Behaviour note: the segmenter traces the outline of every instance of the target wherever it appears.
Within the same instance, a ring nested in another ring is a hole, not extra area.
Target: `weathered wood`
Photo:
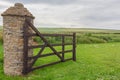
[[[47,64],[36,67],[34,67],[30,70],[28,71],[30,72],[34,70],[46,67],[52,65],[56,64],[61,62],[62,61],[58,61],[54,62]],[[64,61],[68,61],[73,59],[71,58],[67,58],[69,59],[65,59]]]
[[[32,59],[44,57],[49,56],[56,55],[53,53],[45,53],[47,54],[39,55],[40,56],[36,55],[38,56],[28,57],[28,59]],[[66,53],[73,52],[73,50],[67,50],[63,52],[63,51],[58,52],[58,54]]]
[[[62,62],[64,62],[64,55],[65,45],[64,47],[65,41],[64,36],[62,36]]]
[[[33,46],[28,46],[29,49],[40,48],[41,48],[45,45],[37,45]],[[65,43],[63,44],[51,44],[51,46],[57,46],[68,45],[72,45],[74,43]],[[47,47],[48,47],[48,45],[44,46]]]
[[[73,61],[76,61],[76,33],[73,33]]]
[[[25,74],[29,73],[28,72],[28,37],[26,36],[27,32],[28,34],[27,27],[26,23],[24,23],[23,30],[24,36],[23,34],[24,39],[24,43],[23,54],[23,69],[22,73]]]
[[[55,37],[62,36],[74,36],[71,34],[50,34],[44,33],[46,34],[42,34],[40,35],[47,36]],[[26,36],[30,37],[35,36],[40,36],[37,34],[29,34]]]

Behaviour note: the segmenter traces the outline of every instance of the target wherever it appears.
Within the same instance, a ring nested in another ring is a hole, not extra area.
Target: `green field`
[[[77,34],[77,47],[76,51],[77,55],[77,60],[76,62],[72,61],[69,61],[51,66],[40,69],[37,70],[32,72],[26,76],[8,76],[4,75],[3,68],[3,44],[2,31],[0,28],[0,80],[120,80],[120,30],[113,30],[95,29],[80,29],[54,28],[41,28],[38,30],[42,33],[57,33],[61,34],[64,33],[71,34],[72,32],[76,32]],[[58,57],[54,56],[50,57],[48,57],[40,59],[35,63],[36,66],[42,64],[48,63],[54,61],[59,60]],[[47,40],[51,43],[60,43],[61,41],[60,37],[54,38],[56,37],[47,38]],[[33,39],[38,43],[39,43],[42,41],[37,37]],[[67,54],[65,54],[66,56],[65,58],[71,57],[71,53]],[[47,48],[46,49],[44,52],[51,52],[51,50]],[[35,55],[39,50],[40,49],[35,49],[34,52]],[[61,50],[61,47],[55,47],[58,51]],[[73,39],[71,39],[69,38],[65,40],[68,42]],[[71,49],[71,46],[67,46],[66,49]]]
[[[37,70],[32,72],[27,76],[21,76],[17,77],[13,76],[8,76],[4,75],[3,70],[3,48],[1,44],[0,47],[0,80],[120,80],[120,43],[105,43],[103,44],[81,44],[77,45],[77,60],[76,62],[72,61],[69,61],[58,64],[51,66],[40,69]],[[54,61],[58,58],[55,56],[51,57],[45,58],[39,60],[36,64],[36,65],[41,64],[40,62],[42,61],[43,63],[53,61]],[[67,57],[69,57],[72,55],[70,54],[66,54]],[[69,49],[71,47],[69,46],[65,49]],[[59,47],[55,47],[60,50],[61,48]],[[35,50],[36,53],[39,50]],[[49,51],[48,48],[47,51]]]

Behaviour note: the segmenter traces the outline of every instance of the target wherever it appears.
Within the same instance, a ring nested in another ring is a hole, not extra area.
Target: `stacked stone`
[[[23,27],[25,20],[25,18],[26,16],[30,18],[32,21],[32,23],[34,18],[33,15],[25,8],[24,7],[21,3],[16,3],[14,7],[11,7],[9,8],[2,14],[3,18],[3,31],[4,47],[4,73],[8,75],[22,75],[23,65],[23,52],[24,44],[23,40],[24,42],[23,35]],[[28,51],[29,56],[32,56],[33,52],[34,51],[30,50]],[[30,44],[29,42],[29,45],[33,44],[31,42],[32,42],[32,38],[30,38],[29,40]],[[30,29],[32,33],[32,31],[30,28],[29,31]]]

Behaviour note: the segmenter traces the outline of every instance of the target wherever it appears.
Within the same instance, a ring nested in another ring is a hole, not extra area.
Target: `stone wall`
[[[34,18],[32,14],[25,8],[24,7],[21,3],[16,3],[15,6],[9,8],[2,14],[3,18],[3,33],[4,49],[4,73],[8,75],[22,75],[23,65],[23,49],[24,45],[23,40],[24,42],[23,35],[23,27],[25,20],[25,16],[26,16],[32,19],[33,20]],[[34,51],[30,50],[28,51],[29,56],[32,56],[33,52]],[[30,40],[29,46],[32,40],[32,38],[30,38],[30,39],[29,42]]]

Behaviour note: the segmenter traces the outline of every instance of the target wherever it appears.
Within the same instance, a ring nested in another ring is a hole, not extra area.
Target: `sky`
[[[5,11],[5,10],[11,6],[14,6],[15,3],[23,3],[24,5],[35,17],[34,23],[36,27],[45,27],[64,28],[92,28],[109,29],[113,29],[120,30],[120,0],[0,0],[0,14]],[[0,25],[2,25],[2,18],[0,15]]]

